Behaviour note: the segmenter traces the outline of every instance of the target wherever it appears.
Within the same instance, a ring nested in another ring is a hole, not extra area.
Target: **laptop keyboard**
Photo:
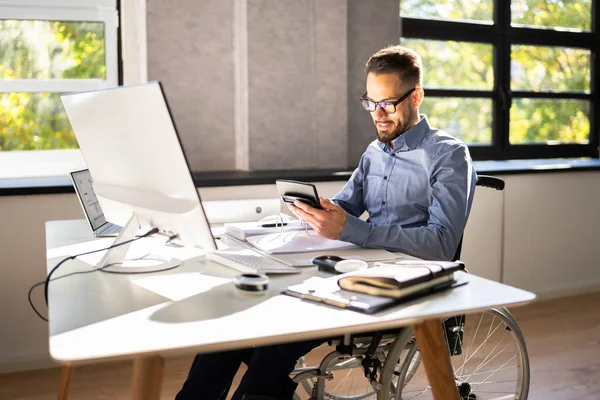
[[[299,269],[282,263],[248,249],[220,250],[207,253],[207,259],[215,261],[241,272],[246,273],[279,274],[300,273]]]
[[[96,232],[96,234],[105,234],[103,235],[110,234],[118,234],[122,229],[122,227],[118,225],[110,223],[108,223],[99,228]]]

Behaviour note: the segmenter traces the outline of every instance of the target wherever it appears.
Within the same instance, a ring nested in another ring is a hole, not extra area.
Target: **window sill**
[[[277,170],[275,171],[227,171],[197,172],[192,175],[197,187],[209,187],[272,184],[277,178],[298,180],[310,182],[345,181],[350,177],[352,170]],[[578,159],[547,159],[525,160],[489,161],[478,161],[474,162],[477,172],[481,174],[498,175],[510,175],[540,173],[576,171],[600,170],[600,159],[582,158]],[[23,178],[0,178],[0,196],[72,193],[73,189],[69,176],[49,176],[35,178],[31,177]]]

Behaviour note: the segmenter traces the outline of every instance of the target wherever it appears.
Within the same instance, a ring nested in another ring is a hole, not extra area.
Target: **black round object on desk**
[[[265,292],[268,288],[269,279],[266,275],[262,274],[257,274],[247,273],[236,276],[233,280],[235,287],[243,291],[247,292],[256,293],[260,293]]]

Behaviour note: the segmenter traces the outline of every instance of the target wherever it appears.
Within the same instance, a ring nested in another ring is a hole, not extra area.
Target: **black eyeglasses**
[[[367,111],[372,112],[376,111],[378,105],[383,110],[388,114],[392,114],[396,112],[396,108],[398,104],[399,104],[404,100],[413,92],[418,88],[415,87],[407,92],[406,94],[401,97],[396,101],[386,101],[376,102],[364,97],[368,94],[366,92],[360,100],[363,106]]]

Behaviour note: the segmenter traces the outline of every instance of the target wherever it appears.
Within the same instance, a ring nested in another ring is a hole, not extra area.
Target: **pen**
[[[277,222],[279,223],[270,223],[262,224],[261,227],[267,228],[272,227],[276,227],[285,226],[288,224],[284,222],[283,223]]]

